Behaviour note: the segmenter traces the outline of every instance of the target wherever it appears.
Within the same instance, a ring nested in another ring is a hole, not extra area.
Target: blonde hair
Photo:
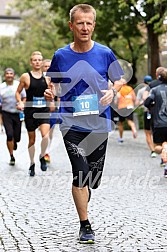
[[[164,69],[164,67],[160,67],[156,68],[156,74],[157,76],[161,74],[161,73]]]
[[[47,71],[51,64],[51,60],[49,59],[44,59],[42,65],[42,71],[45,72]]]
[[[42,58],[43,59],[42,53],[39,51],[36,51],[32,52],[30,59],[31,62],[33,57],[33,56],[38,55],[40,55]]]
[[[161,80],[166,82],[167,80],[167,68],[163,68],[159,74],[159,77]]]
[[[47,62],[51,62],[51,60],[49,59],[44,59],[43,62],[43,64]]]
[[[73,22],[74,20],[74,16],[76,11],[79,10],[82,12],[87,13],[92,12],[94,16],[94,22],[96,19],[96,10],[91,5],[85,4],[80,4],[76,5],[71,9],[69,15],[70,17],[70,21]]]

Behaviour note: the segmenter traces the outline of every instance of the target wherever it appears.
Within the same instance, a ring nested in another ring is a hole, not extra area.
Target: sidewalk
[[[27,148],[28,141],[26,131],[23,124],[22,135],[22,139],[18,146],[18,150],[15,152],[16,162],[15,168],[8,165],[9,157],[5,143],[6,139],[4,134],[0,134],[1,153],[0,180],[0,252],[73,252],[138,252],[152,251],[154,252],[167,251],[167,226],[166,222],[167,216],[167,205],[166,201],[167,189],[167,180],[163,176],[163,168],[160,167],[160,156],[154,159],[150,158],[150,153],[145,142],[145,137],[143,131],[139,131],[137,139],[133,139],[130,131],[124,131],[124,137],[125,141],[122,145],[117,142],[118,135],[117,131],[109,136],[108,148],[103,179],[100,187],[92,192],[92,196],[89,206],[89,217],[96,234],[96,244],[92,245],[82,245],[78,243],[79,222],[72,198],[71,191],[71,168],[63,143],[61,135],[58,129],[55,129],[51,152],[51,164],[46,172],[40,171],[39,160],[40,148],[36,145],[36,175],[33,179],[28,176],[29,160]],[[39,134],[37,134],[37,141],[40,140]]]

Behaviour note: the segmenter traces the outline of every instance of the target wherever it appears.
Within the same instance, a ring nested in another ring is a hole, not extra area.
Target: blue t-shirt
[[[76,52],[71,49],[70,44],[56,51],[52,59],[51,65],[47,73],[47,75],[51,77],[52,82],[56,83],[60,83],[61,89],[60,98],[61,96],[60,108],[61,130],[66,130],[70,129],[82,131],[105,132],[111,131],[111,115],[110,106],[103,106],[98,102],[103,95],[102,90],[108,90],[108,82],[109,78],[113,82],[120,79],[123,74],[123,71],[111,49],[96,42],[95,41],[92,49],[83,53]]]

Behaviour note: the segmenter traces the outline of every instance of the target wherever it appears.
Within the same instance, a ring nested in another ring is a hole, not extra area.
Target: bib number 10
[[[88,95],[81,95],[76,97],[75,95],[73,98],[73,105],[74,109],[73,116],[89,115],[94,114],[99,114],[98,103],[97,95],[95,94],[92,94]]]
[[[81,104],[82,109],[89,109],[90,107],[90,103],[87,101],[79,103]]]

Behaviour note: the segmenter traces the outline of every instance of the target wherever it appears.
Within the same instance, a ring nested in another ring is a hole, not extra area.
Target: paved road
[[[70,188],[71,188],[71,168],[63,145],[61,136],[58,130],[55,130],[51,153],[51,157],[52,161],[47,172],[40,171],[39,162],[39,143],[36,147],[36,175],[33,179],[28,176],[28,172],[29,162],[27,148],[27,138],[26,131],[23,124],[22,135],[22,139],[15,154],[16,160],[16,166],[12,167],[8,165],[9,159],[8,153],[5,144],[5,134],[0,134],[1,157],[0,174],[0,252],[68,252],[136,252],[155,251],[153,252],[167,251],[167,205],[166,201],[167,189],[167,179],[163,178],[163,169],[159,166],[160,157],[151,160],[149,151],[145,142],[144,133],[140,131],[137,139],[133,139],[130,131],[125,131],[124,136],[125,141],[122,145],[117,143],[118,132],[117,131],[110,135],[103,179],[100,188],[92,192],[92,200],[89,205],[89,213],[93,228],[96,233],[96,244],[92,245],[82,245],[78,243],[78,236],[79,224],[75,208],[73,204]],[[37,141],[40,137],[38,132]]]

